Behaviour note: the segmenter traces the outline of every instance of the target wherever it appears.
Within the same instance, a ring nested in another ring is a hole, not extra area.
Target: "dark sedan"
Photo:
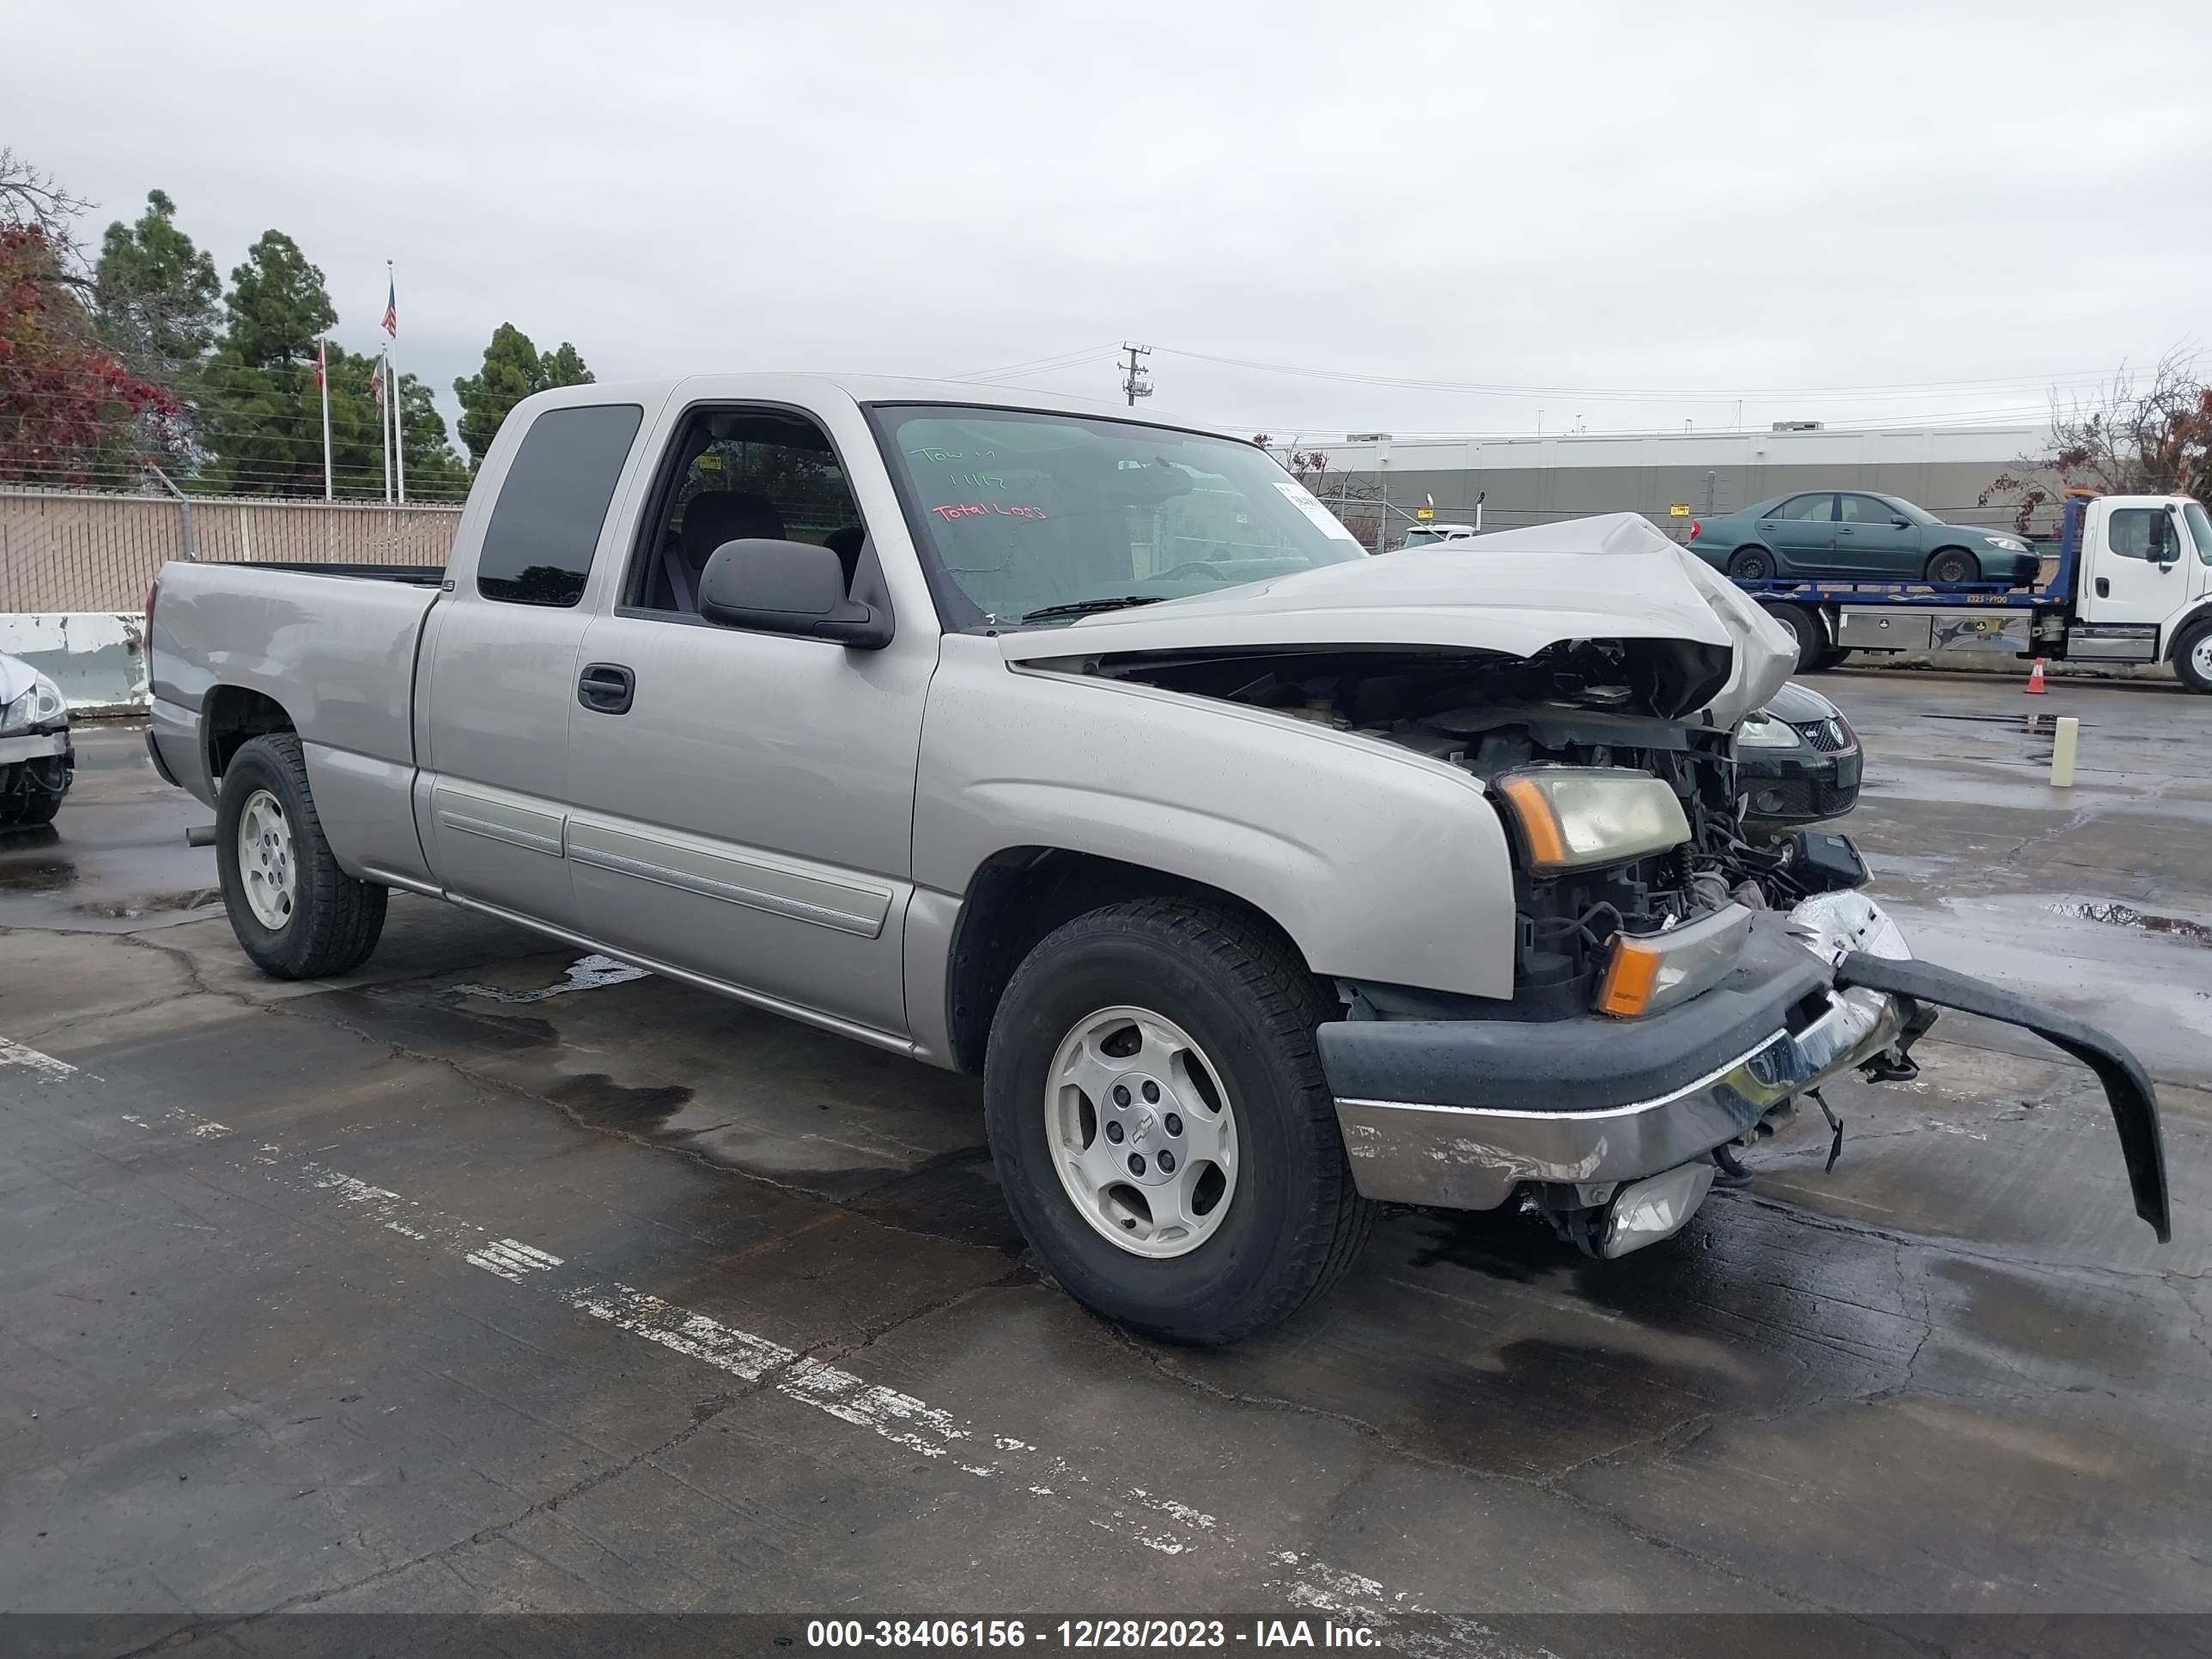
[[[1794,681],[1783,686],[1759,712],[1747,720],[1737,731],[1736,755],[1747,825],[1755,835],[1776,835],[1791,828],[1844,816],[1855,807],[1862,780],[1862,755],[1857,736],[1835,704]]]
[[[1783,578],[1865,578],[1923,581],[1941,585],[1994,581],[2016,586],[2034,582],[2040,562],[2027,541],[2010,532],[1948,524],[1901,497],[1856,491],[1817,490],[1774,497],[1744,510],[1692,524],[1691,550],[1716,568],[1743,581]]]

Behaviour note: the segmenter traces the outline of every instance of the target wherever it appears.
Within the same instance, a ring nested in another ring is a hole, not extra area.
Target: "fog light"
[[[1717,1169],[1711,1162],[1702,1159],[1623,1187],[1614,1199],[1607,1221],[1601,1253],[1607,1259],[1616,1258],[1675,1235],[1695,1213],[1710,1190]]]

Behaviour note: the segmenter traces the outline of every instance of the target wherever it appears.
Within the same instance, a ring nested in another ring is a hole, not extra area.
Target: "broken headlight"
[[[0,708],[0,734],[25,732],[61,718],[65,711],[65,701],[55,683],[43,674],[34,674],[29,689]]]
[[[1539,875],[1623,863],[1688,842],[1691,831],[1680,802],[1670,784],[1647,773],[1624,769],[1546,766],[1503,774],[1492,784],[1516,829],[1530,872]]]

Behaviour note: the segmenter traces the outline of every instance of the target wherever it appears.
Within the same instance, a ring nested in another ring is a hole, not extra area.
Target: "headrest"
[[[728,541],[744,538],[784,539],[787,532],[780,514],[770,501],[759,495],[738,490],[705,493],[695,497],[685,506],[680,546],[684,557],[694,568],[702,568],[714,550]]]

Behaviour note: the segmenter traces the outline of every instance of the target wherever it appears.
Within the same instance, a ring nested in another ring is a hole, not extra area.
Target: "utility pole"
[[[1150,355],[1150,347],[1127,343],[1121,348],[1127,355],[1125,376],[1122,384],[1128,406],[1133,409],[1138,398],[1152,396],[1152,388],[1149,383],[1147,370],[1139,360]]]

